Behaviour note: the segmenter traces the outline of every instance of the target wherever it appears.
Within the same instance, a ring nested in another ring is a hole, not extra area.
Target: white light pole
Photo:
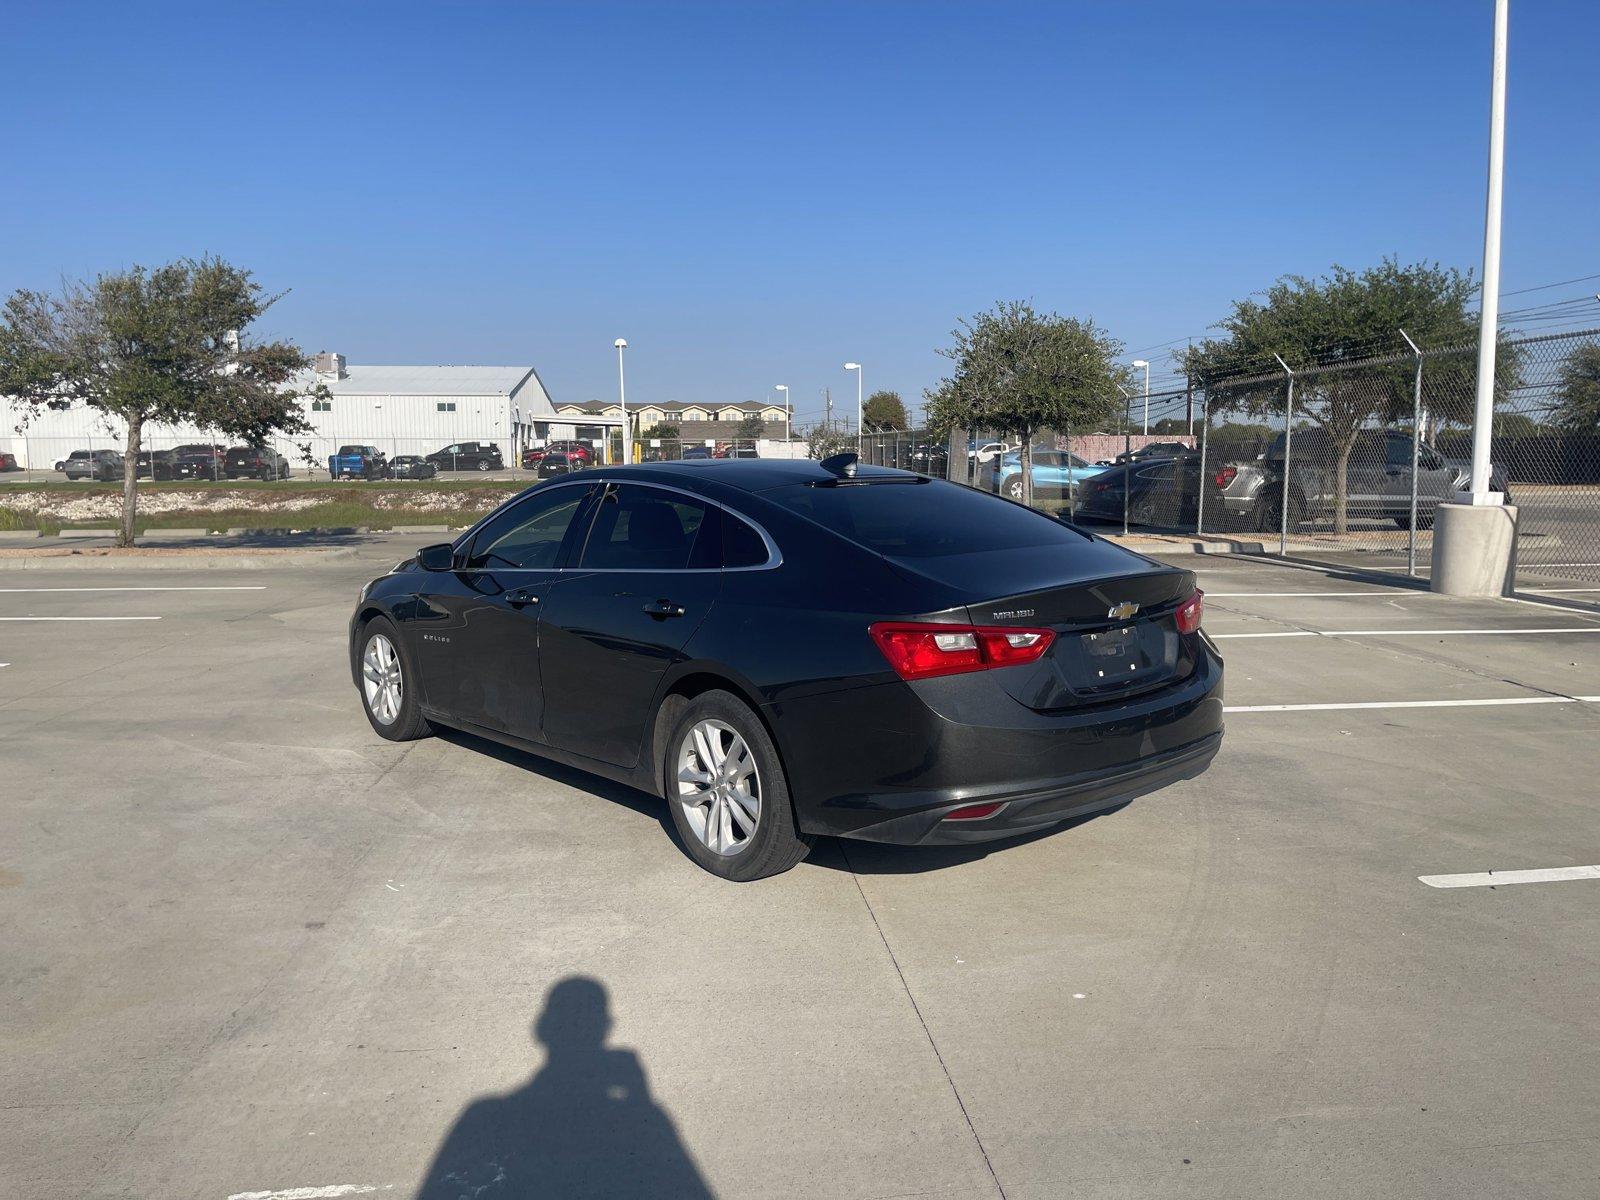
[[[1496,0],[1494,19],[1489,150],[1482,280],[1478,366],[1470,491],[1473,505],[1489,504],[1491,472],[1490,457],[1497,341],[1501,239],[1508,10],[1509,0]]]
[[[843,368],[848,371],[854,371],[857,375],[858,405],[858,449],[864,432],[863,414],[862,369],[861,363],[847,362]]]
[[[615,340],[614,345],[617,351],[619,379],[619,401],[621,410],[623,458],[624,465],[631,460],[625,390],[625,381],[623,359],[628,344],[626,339],[620,337]]]
[[[1149,435],[1149,407],[1150,385],[1150,364],[1147,360],[1137,359],[1132,362],[1133,368],[1144,368],[1144,397],[1143,430],[1144,435]]]
[[[785,421],[785,437],[786,447],[791,438],[791,417],[792,411],[790,401],[790,388],[786,385],[775,385],[773,389],[784,393]]]

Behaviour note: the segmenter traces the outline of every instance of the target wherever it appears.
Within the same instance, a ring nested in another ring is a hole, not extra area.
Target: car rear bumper
[[[932,687],[888,682],[771,705],[767,712],[786,764],[799,825],[804,832],[905,844],[963,843],[1011,836],[1112,807],[1203,771],[1217,752],[1222,737],[1222,661],[1207,644],[1189,677],[1158,690],[1114,702],[1055,712],[1039,712],[1016,702],[997,685],[983,692],[985,673],[927,681]],[[995,814],[978,820],[946,820],[953,810],[990,802],[1003,805]]]

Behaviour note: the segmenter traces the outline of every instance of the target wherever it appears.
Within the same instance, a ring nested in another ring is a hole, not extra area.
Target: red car
[[[20,469],[13,454],[6,452],[0,452],[0,471],[12,471]]]
[[[527,448],[522,451],[521,464],[524,469],[535,469],[547,453],[562,453],[566,455],[569,462],[587,467],[595,462],[595,452],[591,446],[575,440],[560,440],[551,442],[541,448]]]

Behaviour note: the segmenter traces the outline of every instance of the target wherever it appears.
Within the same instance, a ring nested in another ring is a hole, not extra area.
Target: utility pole
[[[833,406],[831,398],[831,388],[826,387],[823,389],[825,398],[825,427],[831,432],[833,428]]]
[[[1191,437],[1194,431],[1193,426],[1194,413],[1193,408],[1193,391],[1190,361],[1192,354],[1192,339],[1190,339],[1188,345],[1189,352],[1185,358],[1186,402],[1186,416],[1187,432]]]
[[[1476,397],[1470,491],[1473,505],[1487,504],[1491,474],[1491,440],[1497,341],[1500,274],[1508,9],[1510,0],[1496,0],[1494,17],[1489,150]]]

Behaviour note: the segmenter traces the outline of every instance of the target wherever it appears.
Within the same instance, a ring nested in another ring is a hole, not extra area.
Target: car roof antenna
[[[843,452],[823,458],[820,463],[821,468],[836,476],[844,478],[855,478],[859,455],[854,452]]]

